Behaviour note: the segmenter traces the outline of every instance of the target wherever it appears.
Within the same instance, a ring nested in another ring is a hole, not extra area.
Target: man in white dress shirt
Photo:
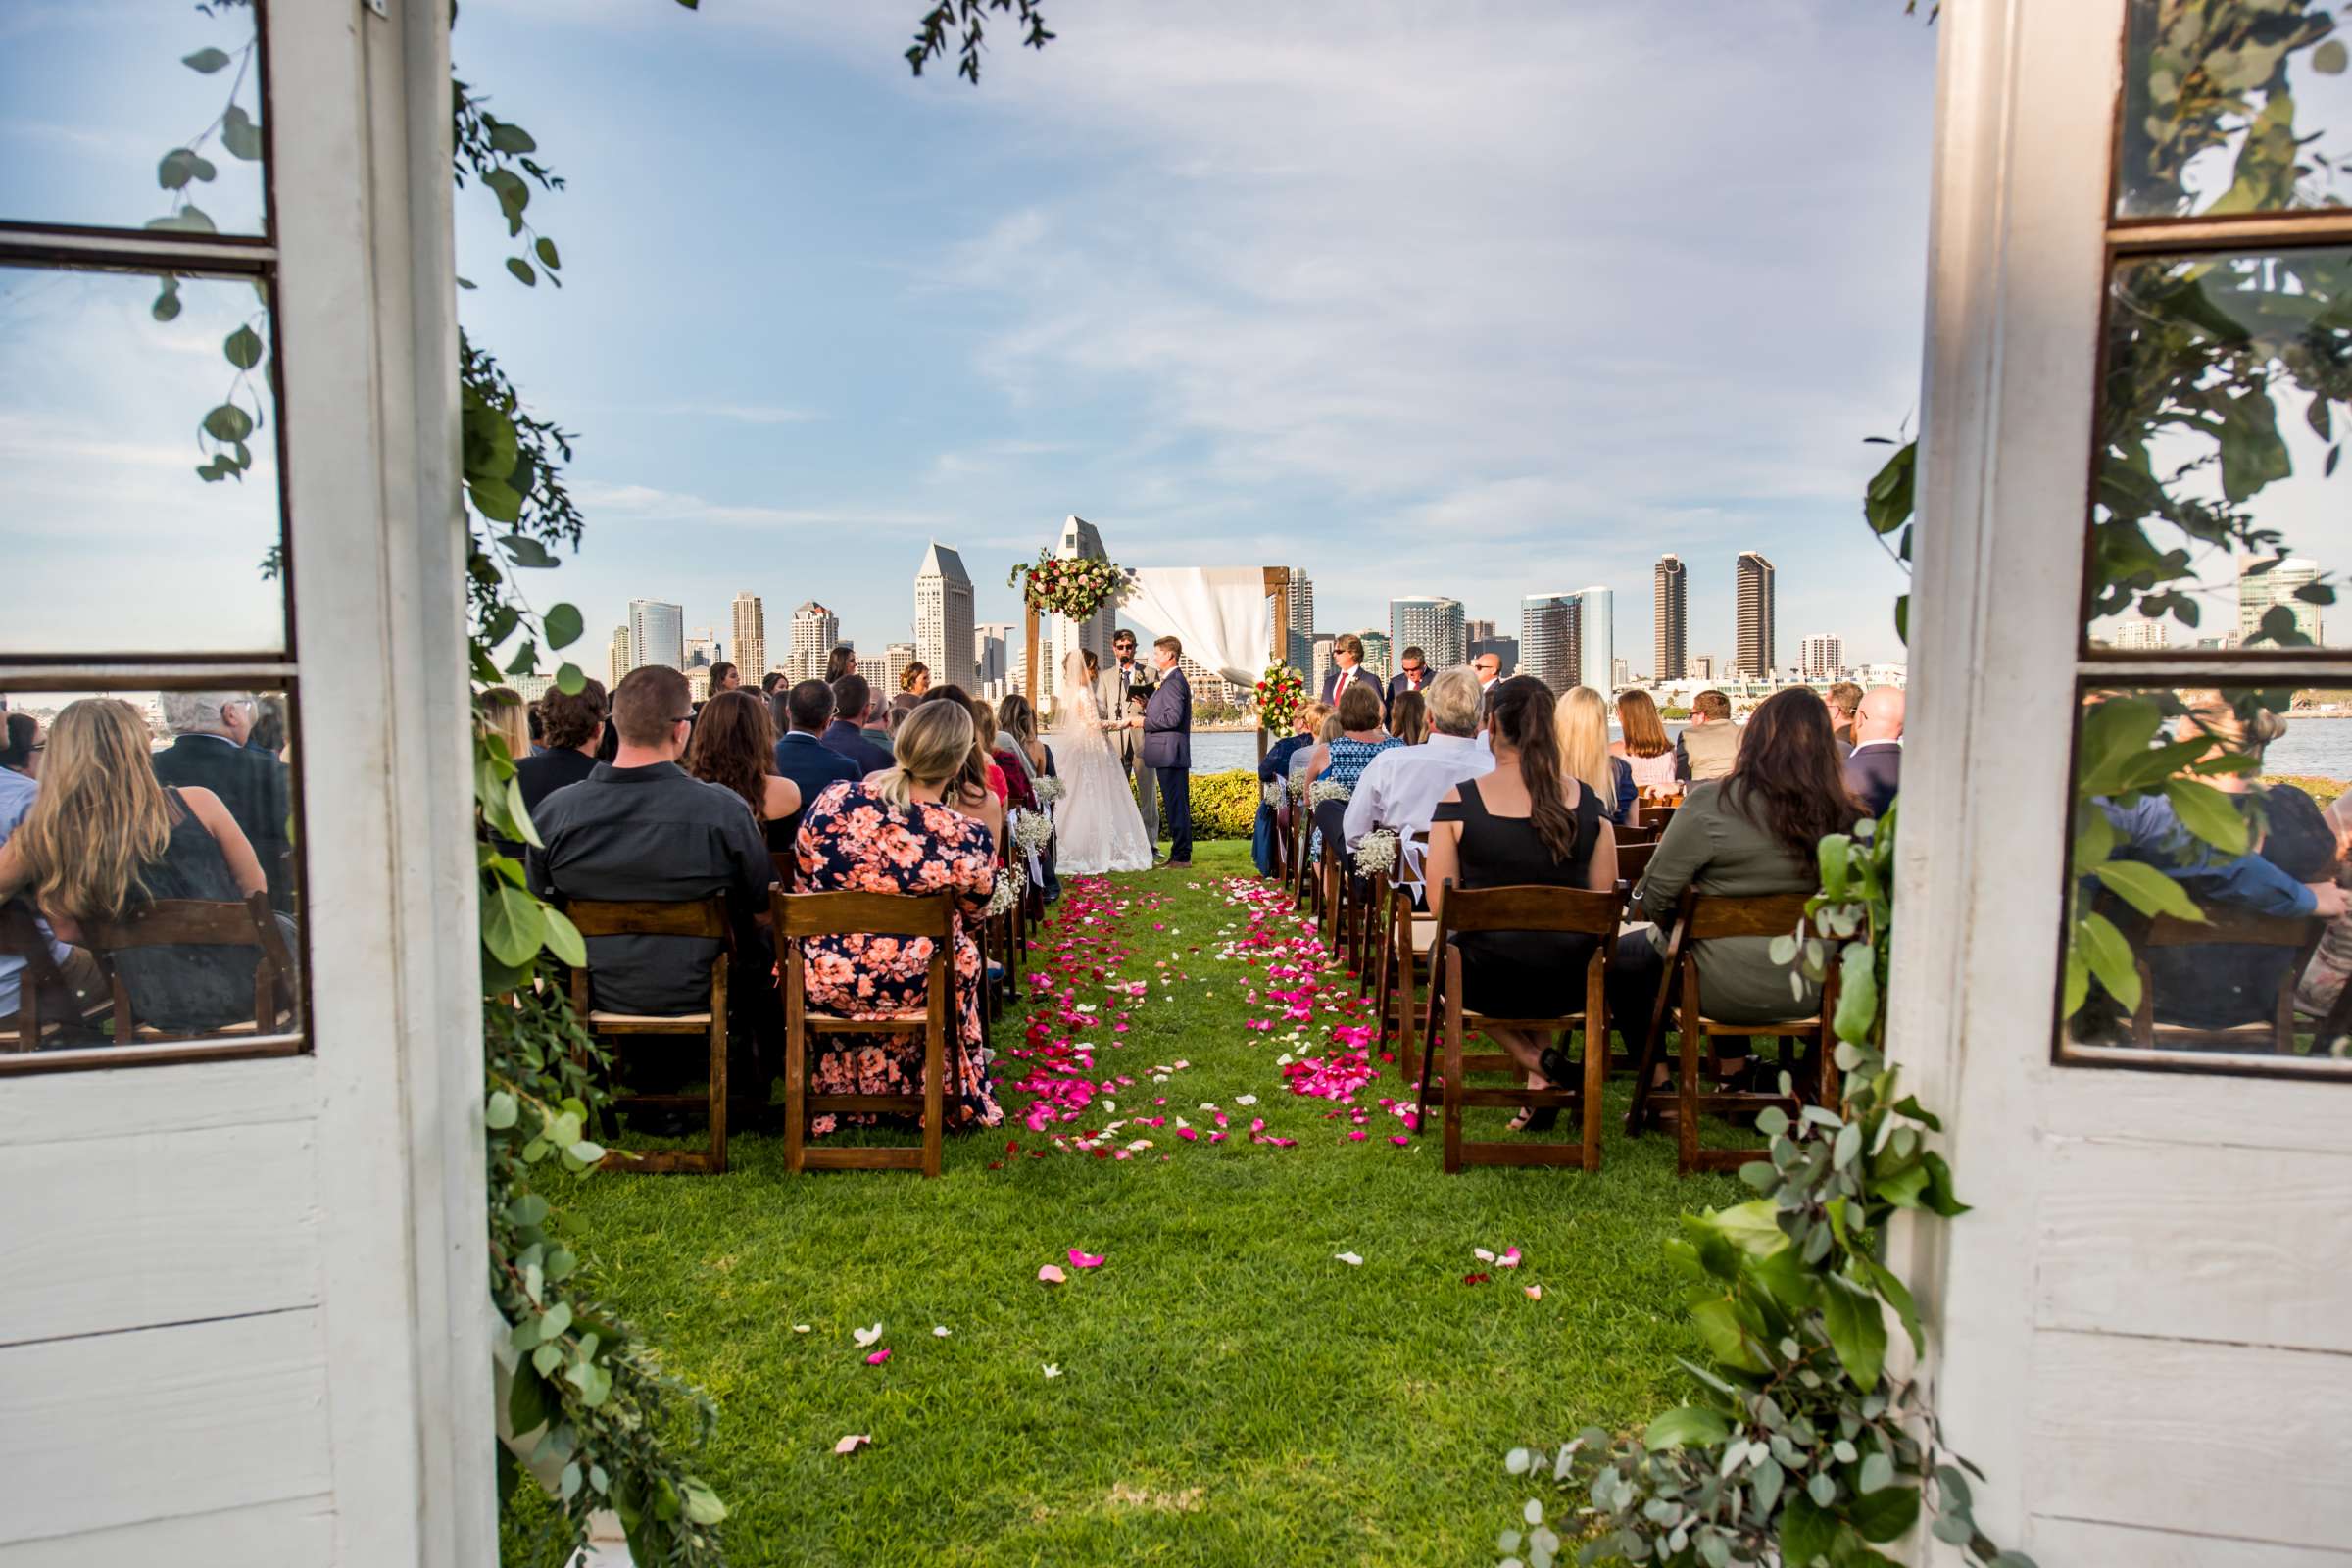
[[[1344,819],[1344,838],[1351,848],[1376,827],[1395,829],[1408,846],[1411,834],[1429,829],[1438,800],[1462,781],[1490,773],[1494,765],[1491,750],[1478,744],[1481,694],[1477,676],[1465,665],[1441,671],[1426,688],[1425,699],[1433,730],[1426,743],[1384,750],[1366,765],[1348,801]],[[1404,864],[1407,882],[1419,886],[1419,855],[1407,853]]]

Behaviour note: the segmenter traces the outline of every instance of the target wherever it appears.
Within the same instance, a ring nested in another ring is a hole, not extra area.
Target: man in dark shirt
[[[267,879],[271,906],[283,913],[294,909],[287,768],[274,755],[245,746],[258,714],[258,699],[250,692],[211,691],[168,691],[162,694],[163,716],[175,737],[172,745],[151,759],[155,775],[166,786],[205,788],[218,795],[249,842]]]
[[[580,692],[570,695],[552,688],[538,703],[544,750],[517,762],[517,778],[526,808],[535,813],[541,802],[556,789],[586,779],[596,765],[597,748],[603,737],[608,704],[607,691],[601,682],[588,678]]]
[[[613,761],[597,765],[585,780],[552,791],[533,814],[543,844],[528,851],[530,884],[545,897],[619,901],[689,902],[723,894],[733,916],[736,956],[731,967],[731,1031],[758,1064],[750,1080],[736,1085],[755,1105],[765,1105],[770,1061],[780,1033],[769,945],[756,924],[775,876],[763,838],[742,798],[724,787],[697,780],[676,765],[690,732],[690,694],[682,672],[651,664],[630,672],[613,693],[610,720],[620,736]],[[636,935],[590,938],[588,944],[592,1004],[604,1011],[675,1016],[707,1008],[710,966],[720,945],[712,939]]]
[[[864,737],[859,727],[871,702],[870,688],[866,680],[854,672],[840,676],[831,683],[834,716],[819,740],[824,747],[849,760],[858,767],[859,776],[895,765],[894,756]]]
[[[784,837],[789,844],[797,833],[799,820],[808,808],[828,785],[841,780],[856,781],[864,775],[856,762],[824,745],[819,739],[832,713],[833,693],[825,683],[811,679],[794,684],[786,695],[785,705],[788,728],[773,747],[777,773],[797,785],[804,806],[787,820]]]

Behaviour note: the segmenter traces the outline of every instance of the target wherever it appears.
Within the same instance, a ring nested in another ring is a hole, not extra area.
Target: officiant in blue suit
[[[1160,678],[1145,709],[1143,761],[1154,771],[1172,841],[1167,865],[1190,867],[1192,848],[1190,787],[1192,708],[1189,684],[1179,665],[1182,645],[1175,636],[1163,636],[1155,640],[1153,658]]]

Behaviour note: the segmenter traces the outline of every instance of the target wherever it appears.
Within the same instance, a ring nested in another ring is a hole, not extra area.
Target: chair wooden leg
[[[1443,1103],[1444,1125],[1444,1172],[1450,1175],[1461,1170],[1461,1106],[1463,1037],[1459,950],[1450,948],[1446,956],[1445,1079]]]
[[[946,1032],[951,1009],[959,1016],[959,1008],[953,1008],[953,972],[943,956],[934,956],[924,1038],[922,1169],[925,1179],[935,1179],[941,1174],[944,1120],[944,1082],[947,1064]]]
[[[1677,1128],[1677,1174],[1687,1175],[1697,1169],[1699,1075],[1703,1039],[1700,1023],[1701,1016],[1695,964],[1683,965],[1682,986],[1681,1046]]]
[[[808,1094],[808,1041],[805,1033],[805,996],[801,957],[793,943],[782,943],[786,997],[785,1068],[786,1106],[785,1123],[785,1152],[787,1174],[798,1175],[805,1171],[805,1147],[808,1128],[807,1098]]]
[[[711,1003],[712,1011],[709,1037],[710,1049],[708,1130],[709,1140],[709,1171],[723,1175],[727,1169],[728,1117],[727,1113],[729,1030],[728,1009],[729,963],[725,953],[714,958]]]
[[[1605,992],[1605,961],[1603,954],[1596,952],[1588,966],[1584,1034],[1584,1064],[1582,1105],[1582,1168],[1591,1173],[1600,1169],[1602,1101],[1609,1054]]]

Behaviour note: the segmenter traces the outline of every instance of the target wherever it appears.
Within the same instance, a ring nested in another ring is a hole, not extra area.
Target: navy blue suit
[[[1899,746],[1886,742],[1873,742],[1859,747],[1845,760],[1843,771],[1847,788],[1866,812],[1873,817],[1882,816],[1898,792],[1902,752]]]
[[[792,781],[800,790],[802,808],[777,829],[783,843],[790,846],[796,842],[799,820],[824,788],[835,781],[856,781],[863,776],[856,762],[823,745],[813,733],[792,731],[779,738],[773,749],[778,775]]]
[[[1426,692],[1432,676],[1430,671],[1424,666],[1420,685],[1416,687],[1411,682],[1411,677],[1401,672],[1392,677],[1387,686],[1385,704],[1392,708],[1397,696],[1407,691],[1417,691]]]
[[[1189,863],[1193,845],[1189,796],[1192,707],[1189,683],[1180,668],[1169,667],[1147,703],[1144,718],[1143,762],[1153,769],[1169,823],[1172,861]]]
[[[819,739],[824,748],[846,759],[858,767],[859,777],[895,765],[895,757],[870,741],[856,724],[838,718],[832,721]]]

